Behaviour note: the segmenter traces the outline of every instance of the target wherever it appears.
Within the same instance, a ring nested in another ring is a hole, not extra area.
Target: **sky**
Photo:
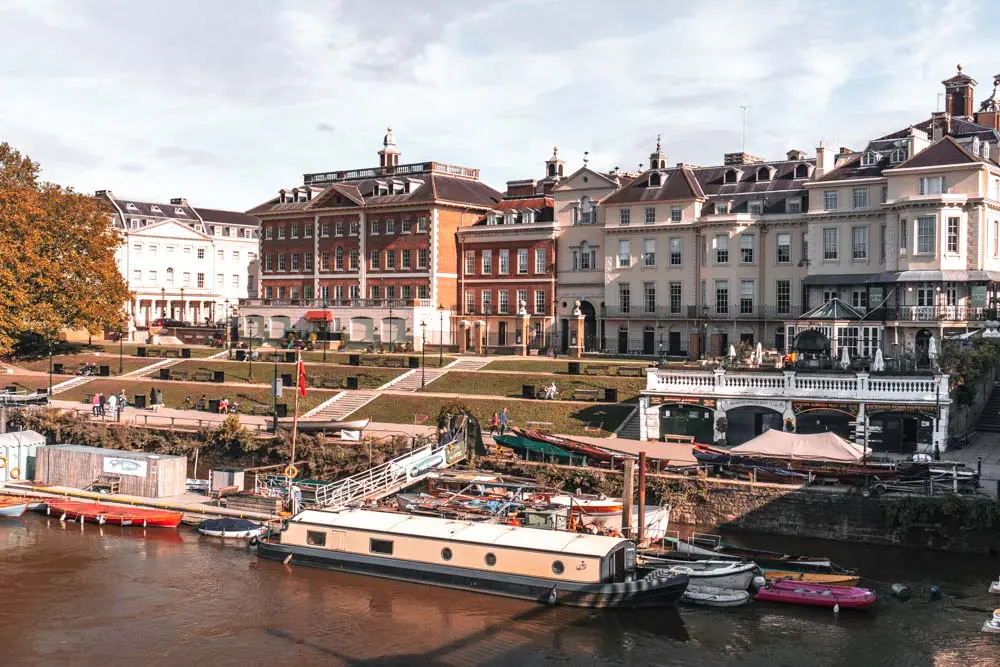
[[[246,210],[301,182],[303,173],[375,166],[386,126],[392,126],[403,163],[432,160],[480,168],[483,181],[502,191],[506,181],[543,176],[544,163],[556,145],[569,173],[580,167],[586,150],[593,168],[633,170],[647,161],[660,133],[669,163],[720,164],[724,153],[741,151],[746,111],[746,152],[774,159],[795,148],[812,153],[820,141],[861,149],[868,139],[926,119],[941,104],[942,80],[955,74],[957,63],[978,82],[976,103],[989,96],[1000,57],[992,41],[1000,26],[1000,1],[714,0],[613,3],[606,0],[340,0],[0,0],[0,138],[41,163],[44,178],[86,192],[108,188],[120,196],[151,200],[186,197],[197,206]]]

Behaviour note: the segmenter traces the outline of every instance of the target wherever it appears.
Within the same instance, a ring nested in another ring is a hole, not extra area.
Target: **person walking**
[[[109,410],[110,410],[112,419],[117,421],[118,417],[118,405],[117,394],[111,393],[108,397],[107,402]]]
[[[92,402],[92,413],[94,417],[99,416],[100,404],[100,394],[98,393],[93,395]]]
[[[157,396],[155,387],[151,387],[149,395],[149,405],[150,409],[155,411],[157,404]]]
[[[103,418],[106,414],[106,406],[107,398],[102,392],[99,396],[99,415]]]
[[[495,411],[492,416],[490,422],[490,430],[489,435],[492,436],[497,434],[498,432],[500,422],[499,419],[499,413]]]
[[[499,416],[499,432],[501,436],[505,434],[508,428],[509,418],[508,410],[505,406],[501,412]]]
[[[118,396],[118,410],[123,413],[128,404],[127,396],[123,387]]]

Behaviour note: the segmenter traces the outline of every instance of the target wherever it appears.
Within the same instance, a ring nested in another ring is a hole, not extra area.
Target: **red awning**
[[[333,320],[332,312],[327,310],[315,310],[305,312],[305,318],[307,321],[330,322]]]

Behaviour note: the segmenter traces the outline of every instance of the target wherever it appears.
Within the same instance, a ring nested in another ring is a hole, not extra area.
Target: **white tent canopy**
[[[863,448],[842,438],[834,433],[800,434],[771,429],[743,444],[730,449],[730,453],[734,455],[756,456],[800,460],[812,460],[851,463],[860,461],[864,455]]]

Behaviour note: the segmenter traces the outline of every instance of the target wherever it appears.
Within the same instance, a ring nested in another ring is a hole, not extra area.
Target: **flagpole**
[[[297,426],[299,413],[299,399],[301,391],[304,385],[301,377],[303,370],[301,354],[301,350],[297,352],[296,375],[296,380],[293,419],[291,438],[291,455],[289,468],[294,469],[296,457]],[[296,509],[294,496],[292,491],[293,483],[293,477],[289,475],[288,482],[289,505],[294,513]]]

